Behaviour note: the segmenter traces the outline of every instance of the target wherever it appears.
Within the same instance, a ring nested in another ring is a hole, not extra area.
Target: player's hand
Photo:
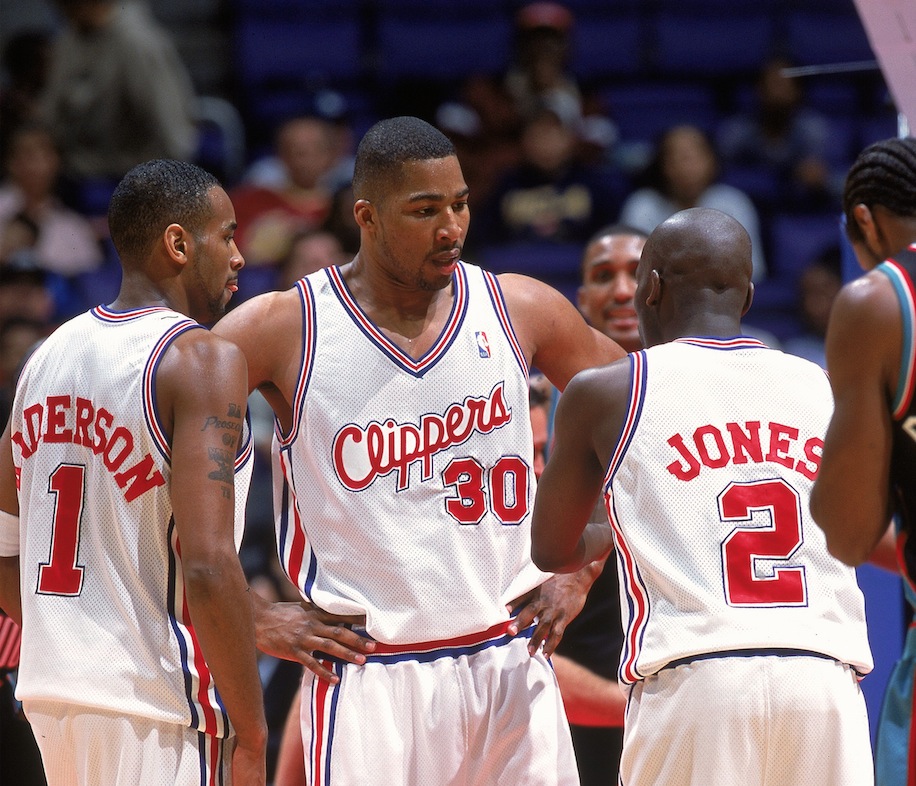
[[[266,786],[266,744],[262,744],[253,748],[245,745],[243,741],[237,738],[232,760],[232,786]]]
[[[261,651],[279,658],[300,662],[319,677],[333,683],[339,682],[339,678],[321,663],[315,652],[323,653],[337,659],[360,665],[365,663],[365,654],[370,653],[375,649],[375,642],[354,632],[346,625],[361,625],[365,623],[364,616],[347,616],[330,614],[307,603],[280,602],[263,604],[255,610],[257,646]]]
[[[511,604],[518,612],[508,632],[514,635],[536,622],[536,626],[529,643],[529,653],[534,655],[541,646],[546,657],[550,657],[560,642],[568,624],[582,609],[588,592],[603,565],[604,560],[599,560],[572,574],[556,574],[534,590]]]

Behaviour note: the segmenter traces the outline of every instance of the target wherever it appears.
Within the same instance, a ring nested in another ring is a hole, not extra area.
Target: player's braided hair
[[[870,207],[879,204],[899,217],[916,217],[916,139],[908,137],[889,139],[872,144],[859,155],[847,174],[843,197],[843,208],[846,219],[847,232],[851,240],[861,242],[864,238],[852,212],[855,205],[862,204]]]

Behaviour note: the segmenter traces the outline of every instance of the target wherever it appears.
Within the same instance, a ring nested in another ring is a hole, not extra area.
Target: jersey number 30
[[[80,525],[83,508],[85,477],[85,467],[78,465],[62,464],[49,476],[49,492],[55,495],[49,562],[39,564],[38,593],[71,596],[79,595],[82,587],[84,567],[76,565],[79,542]]]
[[[741,522],[721,543],[722,561],[726,601],[733,606],[803,606],[808,602],[805,570],[803,566],[776,566],[771,563],[789,560],[802,543],[800,503],[799,493],[781,478],[759,482],[730,484],[718,497],[719,511],[722,521]],[[769,523],[763,526],[753,525],[754,513],[769,518]]]

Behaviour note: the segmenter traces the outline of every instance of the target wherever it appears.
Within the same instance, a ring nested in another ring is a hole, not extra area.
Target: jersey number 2
[[[49,493],[55,494],[55,500],[52,527],[52,536],[49,561],[39,565],[38,593],[71,596],[79,595],[82,587],[84,568],[76,564],[83,507],[85,479],[85,467],[77,465],[61,464],[49,477]]]
[[[807,603],[806,571],[800,566],[773,567],[769,574],[759,575],[758,568],[768,561],[784,561],[789,559],[802,543],[800,500],[798,492],[781,478],[765,481],[730,485],[719,496],[719,510],[722,521],[751,522],[754,512],[769,514],[770,525],[749,527],[738,525],[722,542],[721,546],[726,600],[731,606],[801,606]]]

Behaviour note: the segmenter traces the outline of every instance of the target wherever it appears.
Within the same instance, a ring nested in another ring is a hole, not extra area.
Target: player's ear
[[[375,209],[370,201],[363,199],[358,199],[354,205],[354,217],[358,226],[362,228],[371,226],[375,224]]]
[[[649,274],[649,289],[646,298],[646,304],[650,306],[656,306],[660,302],[662,291],[662,281],[657,269],[652,269]]]
[[[177,263],[183,265],[187,263],[190,251],[189,247],[190,239],[190,235],[180,224],[172,223],[165,230],[163,234],[163,240],[166,251],[169,257]]]
[[[753,282],[749,282],[747,293],[743,308],[741,314],[743,318],[748,312],[752,303],[755,289]]]
[[[852,215],[854,219],[859,226],[866,239],[870,239],[870,233],[874,236],[875,230],[875,221],[874,216],[870,208],[862,202],[853,207],[852,211]]]

